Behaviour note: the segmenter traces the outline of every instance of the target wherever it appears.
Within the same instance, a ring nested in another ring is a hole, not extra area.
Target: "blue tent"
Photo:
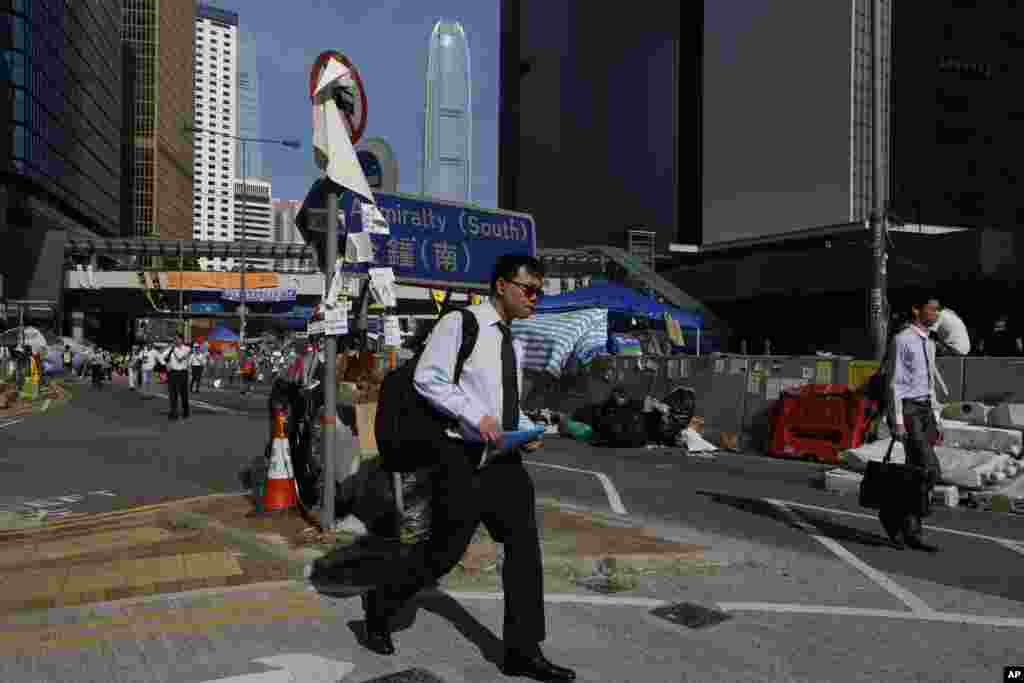
[[[212,331],[207,337],[208,341],[233,342],[241,341],[239,335],[229,328],[223,326],[219,326]]]
[[[669,313],[685,329],[703,328],[703,315],[658,302],[629,287],[613,284],[603,284],[579,289],[559,295],[544,297],[537,303],[536,314],[574,311],[589,308],[598,308],[607,309],[610,314],[617,314],[655,319],[663,319],[665,312]]]

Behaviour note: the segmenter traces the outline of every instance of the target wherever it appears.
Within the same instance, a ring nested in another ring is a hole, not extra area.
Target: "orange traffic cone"
[[[271,448],[271,453],[262,505],[263,512],[273,512],[291,509],[298,505],[297,486],[294,477],[290,456],[286,425],[286,414],[279,410],[274,412],[274,425]]]

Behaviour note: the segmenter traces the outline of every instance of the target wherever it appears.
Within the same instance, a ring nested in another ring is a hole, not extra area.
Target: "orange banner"
[[[177,272],[166,272],[166,289],[195,289],[199,288],[220,289],[236,289],[241,287],[241,274],[236,272],[197,272],[193,271]],[[275,288],[280,286],[280,278],[277,273],[255,272],[246,274],[246,287],[250,289]]]

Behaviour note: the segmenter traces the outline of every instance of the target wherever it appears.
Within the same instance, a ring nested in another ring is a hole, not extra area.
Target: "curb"
[[[6,540],[27,535],[66,530],[82,527],[98,526],[108,522],[125,520],[137,515],[142,517],[158,513],[169,508],[190,503],[228,497],[249,495],[244,493],[223,493],[192,497],[120,510],[93,514],[80,518],[22,529],[12,529],[0,530],[0,541]]]
[[[288,567],[287,577],[294,580],[304,580],[305,565],[324,554],[316,551],[306,553],[291,550],[285,545],[268,541],[265,535],[228,526],[206,515],[192,512],[180,511],[170,515],[170,520],[175,523],[212,532],[233,545],[237,546],[247,553],[286,563]]]
[[[311,549],[292,550],[286,545],[267,540],[266,534],[230,527],[206,515],[194,512],[180,511],[169,516],[172,522],[211,531],[248,553],[287,563],[289,578],[305,582],[305,565],[325,555],[329,552]],[[572,556],[570,561],[579,563],[602,564],[612,560],[617,563],[642,563],[663,560],[668,562],[704,559],[705,548],[698,550],[662,554],[648,553],[614,553],[597,556]],[[560,509],[590,516],[600,521],[609,521],[610,525],[642,531],[654,538],[662,538],[642,525],[624,520],[621,516],[609,515],[607,520],[602,519],[603,515],[578,507],[557,503],[551,500],[538,499],[537,508],[554,505]]]

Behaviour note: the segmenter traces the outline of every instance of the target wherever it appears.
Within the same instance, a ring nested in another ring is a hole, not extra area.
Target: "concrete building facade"
[[[272,194],[271,184],[268,180],[256,178],[234,180],[234,207],[236,219],[235,234],[238,240],[265,242],[273,241],[274,233],[271,198]],[[273,259],[247,259],[246,269],[251,270],[272,270]]]
[[[189,239],[191,235],[191,192],[193,167],[190,142],[184,126],[191,121],[193,68],[192,35],[195,7],[191,0],[121,0],[122,38],[132,52],[134,65],[134,143],[132,151],[133,236],[166,239]]]
[[[273,217],[273,229],[274,241],[283,243],[306,244],[294,222],[302,205],[302,200],[273,199],[272,203]],[[315,264],[312,259],[283,259],[275,262],[274,269],[281,272],[307,271],[315,268]]]
[[[194,111],[195,127],[201,131],[194,134],[194,180],[192,190],[192,235],[195,240],[235,241],[236,225],[234,182],[238,174],[235,139],[238,135],[238,14],[199,4],[194,23],[194,52],[195,58]],[[230,270],[237,266],[233,259],[201,259],[201,267],[216,270]]]

